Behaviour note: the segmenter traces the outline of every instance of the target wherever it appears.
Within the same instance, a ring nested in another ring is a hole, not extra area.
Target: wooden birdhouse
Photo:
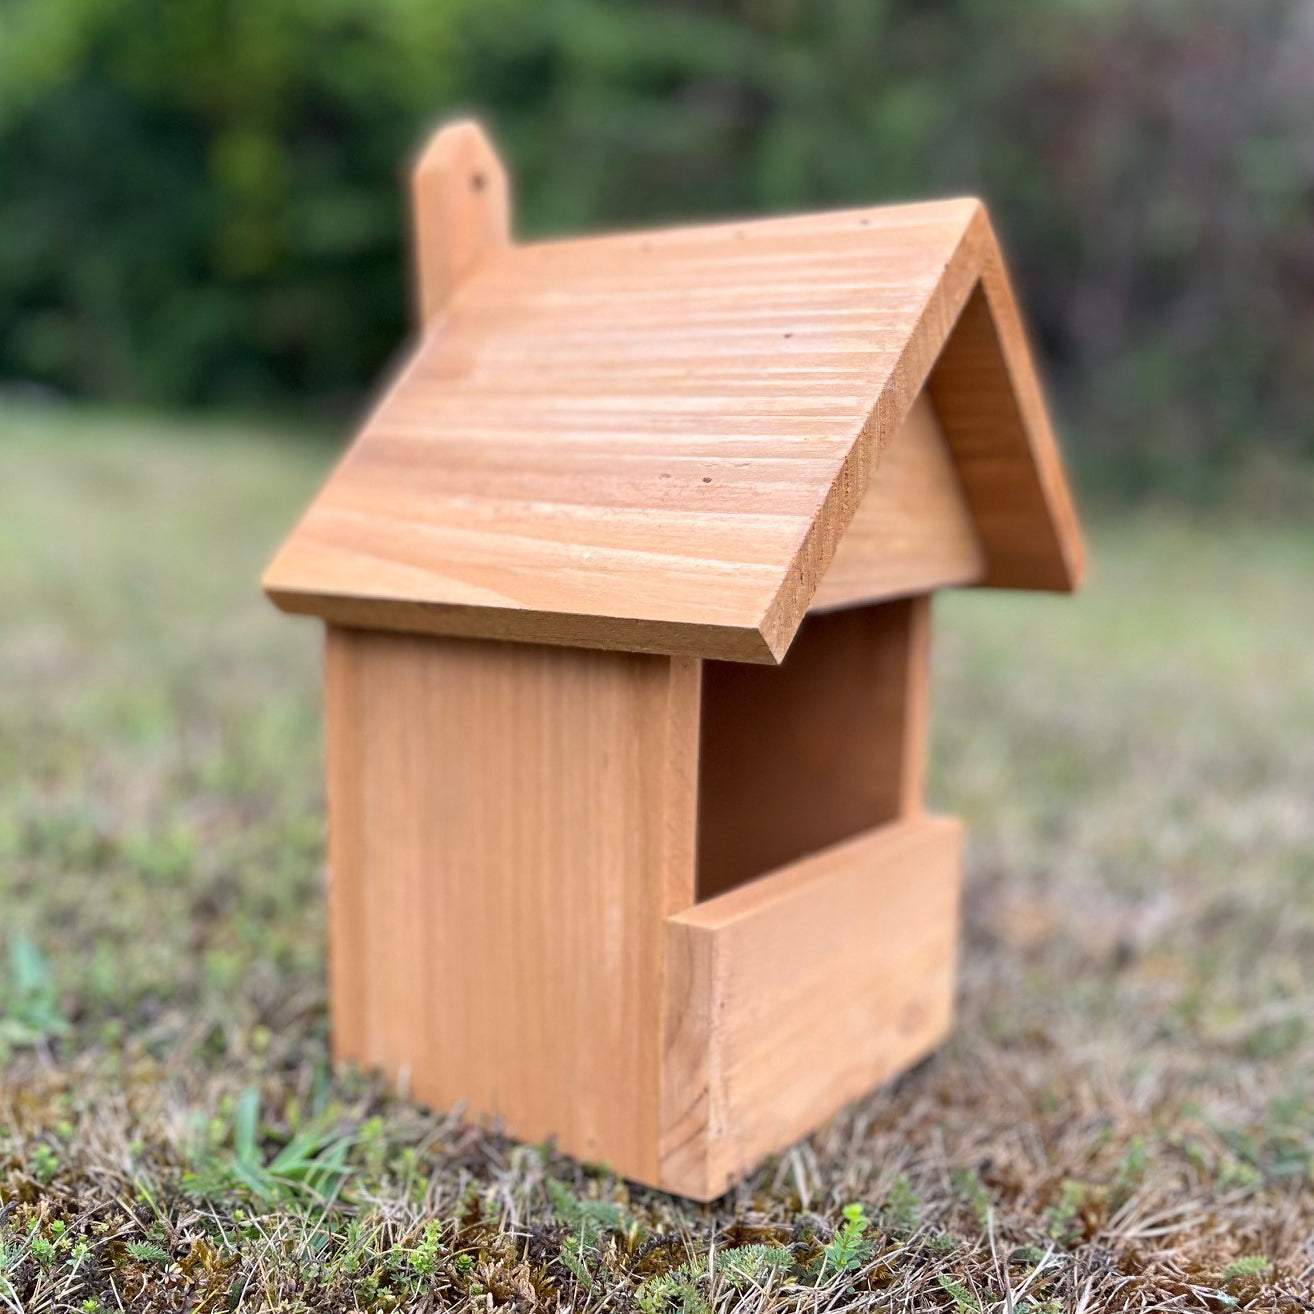
[[[277,606],[326,621],[331,1001],[335,1054],[388,1072],[407,1092],[674,1192],[705,1199],[934,1047],[951,1024],[959,903],[961,827],[922,810],[931,593],[951,585],[1071,591],[1083,571],[1080,533],[1008,279],[984,208],[969,199],[526,244],[510,240],[505,173],[480,129],[466,122],[438,132],[413,174],[421,330],[412,353],[263,579]]]

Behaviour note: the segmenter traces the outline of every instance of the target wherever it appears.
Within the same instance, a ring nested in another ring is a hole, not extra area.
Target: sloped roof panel
[[[784,652],[877,465],[880,443],[895,433],[976,291],[1016,317],[988,221],[977,201],[956,200],[501,248],[481,261],[427,326],[411,357],[266,574],[265,586],[278,605],[343,623],[769,662]],[[968,454],[995,484],[1028,483],[994,537],[983,532],[991,583],[1070,587],[1081,567],[1075,520],[1019,325],[1004,323],[993,367],[974,338],[964,367],[1008,394],[993,427],[971,426],[972,399],[955,376],[945,385],[946,407],[967,435]]]

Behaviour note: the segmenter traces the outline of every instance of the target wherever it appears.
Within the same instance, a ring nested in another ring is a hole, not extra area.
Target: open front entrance
[[[779,668],[708,660],[703,668],[697,856],[697,898],[703,901],[764,873],[888,821],[920,812],[926,733],[930,599],[922,596],[808,616]]]

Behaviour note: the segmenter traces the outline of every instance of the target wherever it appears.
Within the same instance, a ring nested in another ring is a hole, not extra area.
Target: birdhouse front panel
[[[1011,291],[984,209],[971,199],[525,245],[511,241],[506,176],[480,130],[466,123],[438,133],[414,178],[421,329],[413,353],[264,577],[278,606],[326,620],[331,893],[330,976],[335,1054],[388,1072],[403,1090],[674,1191],[710,1199],[758,1161],[935,1046],[951,1019],[961,841],[958,824],[923,812],[931,592],[951,585],[1071,590],[1082,572],[1081,538]]]

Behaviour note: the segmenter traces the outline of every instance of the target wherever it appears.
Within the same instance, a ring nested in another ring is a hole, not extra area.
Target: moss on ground
[[[973,594],[939,602],[933,797],[971,826],[960,1027],[942,1053],[775,1160],[714,1206],[692,1206],[392,1098],[368,1077],[329,1070],[323,975],[323,850],[317,634],[271,613],[254,585],[265,555],[320,476],[324,450],[284,436],[53,412],[5,411],[0,423],[0,1307],[27,1311],[479,1308],[702,1309],[1306,1309],[1314,1281],[1314,661],[1314,541],[1299,528],[1140,516],[1095,534],[1095,582],[1080,602]]]

